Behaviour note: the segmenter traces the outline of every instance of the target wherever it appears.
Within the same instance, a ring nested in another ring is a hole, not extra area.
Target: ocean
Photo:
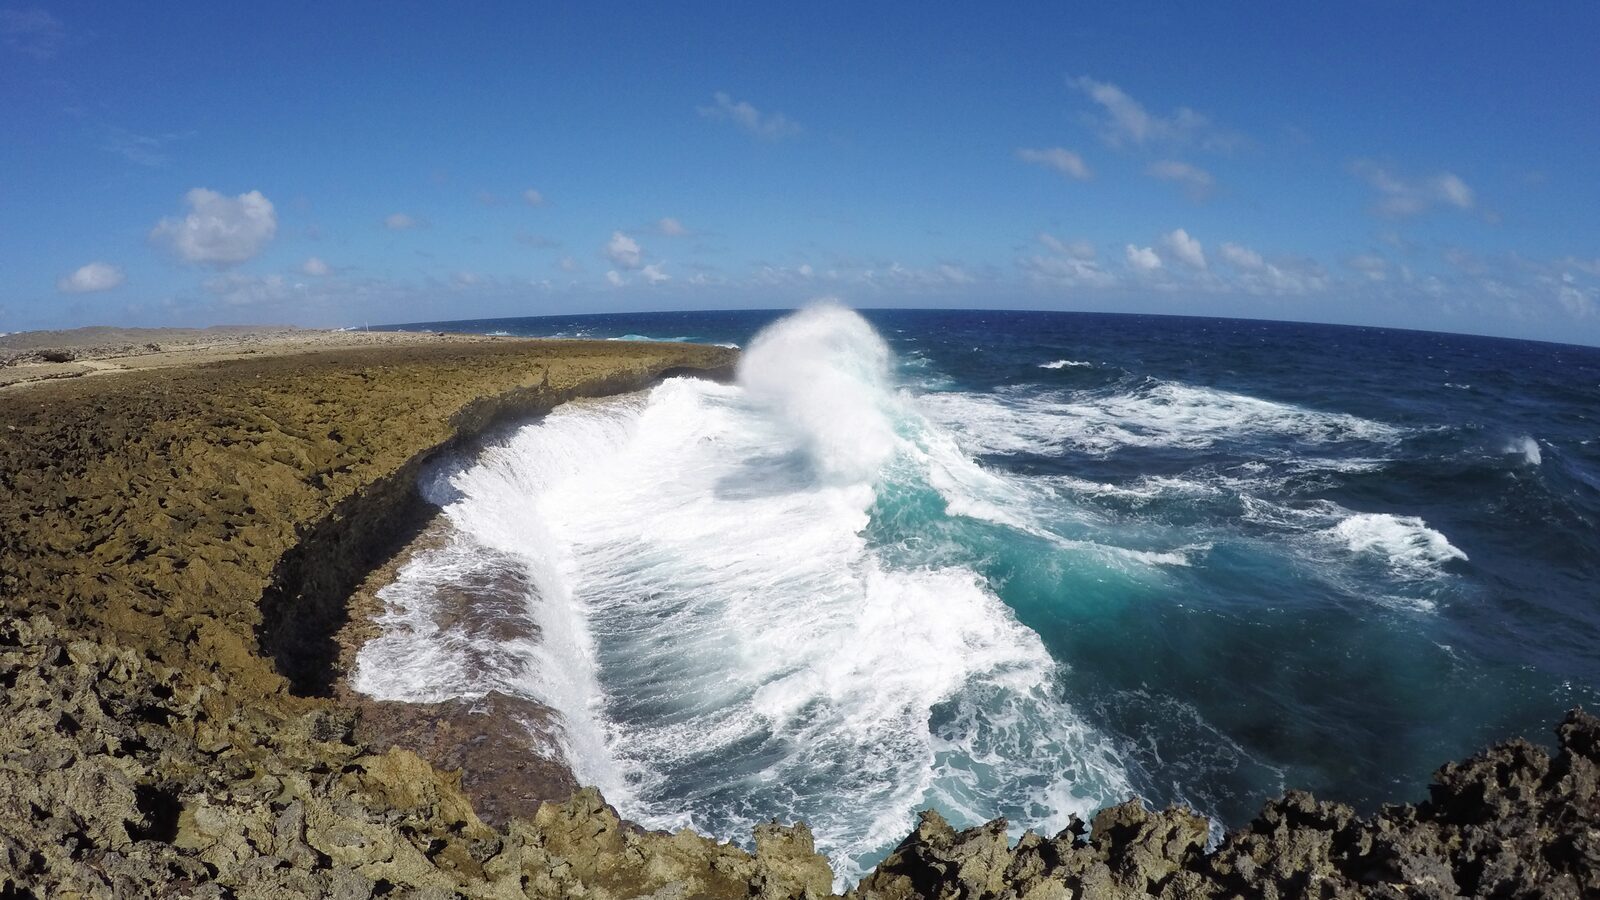
[[[798,311],[674,313],[507,319],[398,326],[526,335],[719,342],[744,349],[736,382],[675,378],[639,395],[571,403],[431,469],[422,488],[446,512],[450,540],[419,555],[384,592],[383,633],[363,648],[354,684],[373,696],[422,702],[500,690],[538,699],[562,714],[562,750],[576,774],[636,822],[747,842],[754,823],[805,819],[845,880],[874,865],[930,806],[962,826],[996,817],[1048,832],[1129,796],[1196,807],[1222,828],[1247,822],[1265,799],[1293,787],[1364,809],[1421,797],[1436,765],[1512,735],[1542,741],[1565,708],[1600,701],[1600,349],[1383,329],[1196,318],[997,311],[862,311],[824,306]],[[468,582],[499,584],[537,626],[537,635],[465,629],[434,614],[439,593]]]

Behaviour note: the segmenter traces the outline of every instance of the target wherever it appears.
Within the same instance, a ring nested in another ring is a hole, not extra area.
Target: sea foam
[[[627,399],[567,404],[470,463],[450,479],[449,516],[460,556],[519,560],[529,584],[525,600],[540,637],[498,660],[493,686],[540,700],[561,713],[564,750],[581,781],[598,784],[623,813],[649,827],[693,826],[726,839],[745,839],[752,825],[774,818],[807,820],[843,879],[862,871],[913,823],[915,810],[932,805],[967,823],[1005,813],[1019,826],[1058,827],[1130,791],[1117,751],[1062,701],[1056,685],[1069,675],[975,570],[936,553],[921,558],[899,543],[888,556],[869,533],[881,492],[933,491],[953,516],[971,515],[1046,534],[1032,513],[1042,497],[975,464],[894,385],[889,350],[864,319],[842,308],[823,305],[779,321],[749,344],[733,386],[679,378]],[[376,696],[419,700],[446,691],[483,690],[463,661],[462,641],[426,623],[426,583],[394,588],[406,601],[384,621],[391,631],[362,650],[357,685]],[[401,582],[462,577],[460,572],[417,565],[402,573]],[[1181,559],[1153,554],[1143,566],[1171,565]]]
[[[1400,575],[1430,576],[1438,572],[1443,564],[1453,560],[1468,560],[1467,555],[1450,543],[1444,534],[1430,527],[1420,518],[1412,516],[1397,516],[1386,514],[1354,514],[1340,521],[1331,531],[1355,553],[1378,555]]]

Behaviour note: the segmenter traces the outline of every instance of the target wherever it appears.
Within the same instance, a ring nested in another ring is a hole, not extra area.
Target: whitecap
[[[969,452],[1003,454],[1031,453],[1054,454],[1065,448],[1106,455],[1124,447],[1169,447],[1200,450],[1222,442],[1276,434],[1311,445],[1356,441],[1390,443],[1404,433],[1398,427],[1348,414],[1322,411],[1215,389],[1154,380],[1128,393],[1080,392],[1036,394],[955,392],[931,394],[918,399],[925,412],[957,437]]]
[[[1467,555],[1450,543],[1443,533],[1429,527],[1420,517],[1383,514],[1354,514],[1342,520],[1331,529],[1333,535],[1344,542],[1352,553],[1374,555],[1382,558],[1393,572],[1404,577],[1430,577],[1440,573],[1444,564],[1454,560],[1467,561]]]
[[[1542,464],[1542,454],[1540,446],[1537,440],[1531,436],[1524,435],[1507,442],[1500,451],[1504,454],[1521,455],[1526,464],[1537,467]]]

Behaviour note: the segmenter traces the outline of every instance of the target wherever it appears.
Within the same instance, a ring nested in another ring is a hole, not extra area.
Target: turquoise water
[[[1436,764],[1512,734],[1539,738],[1567,706],[1595,703],[1600,663],[1600,352],[1584,348],[1419,333],[1240,321],[1041,313],[850,311],[828,307],[782,320],[772,312],[625,315],[446,323],[456,329],[515,334],[705,340],[745,347],[739,380],[728,386],[677,378],[641,396],[570,406],[437,473],[428,487],[456,528],[452,544],[401,577],[387,634],[365,652],[358,685],[376,695],[422,700],[502,689],[534,696],[563,712],[568,760],[627,814],[655,827],[689,825],[735,840],[759,820],[805,818],[846,876],[872,863],[931,805],[964,823],[1006,814],[1017,825],[1049,829],[1135,792],[1153,803],[1188,802],[1225,825],[1247,821],[1265,798],[1291,786],[1364,807],[1418,795]],[[519,569],[540,638],[511,645],[430,625],[430,593],[490,563]]]

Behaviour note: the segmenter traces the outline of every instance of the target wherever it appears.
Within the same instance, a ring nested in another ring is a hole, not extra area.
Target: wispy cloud
[[[749,133],[761,139],[774,141],[799,135],[803,130],[800,124],[779,113],[763,113],[747,101],[735,101],[729,94],[719,91],[713,95],[713,105],[697,107],[698,114],[707,119],[732,122]]]
[[[402,212],[394,212],[385,217],[383,224],[388,230],[408,230],[420,227],[423,222],[409,214]]]
[[[53,58],[65,42],[67,34],[65,25],[43,7],[0,9],[0,39],[8,49],[41,61]]]
[[[235,273],[228,273],[208,279],[202,283],[202,289],[228,306],[242,306],[281,303],[294,298],[305,286],[289,282],[282,274],[259,275]]]
[[[522,197],[525,203],[530,206],[535,207],[543,206],[547,201],[541,191],[530,188],[522,191]]]
[[[1350,166],[1353,173],[1371,186],[1379,194],[1372,211],[1385,218],[1406,218],[1416,216],[1437,208],[1471,211],[1476,205],[1475,191],[1460,177],[1448,171],[1410,178],[1399,175],[1391,169],[1370,160],[1358,160]]]
[[[118,155],[135,164],[150,167],[159,167],[170,161],[167,149],[170,144],[193,137],[194,131],[167,133],[152,135],[139,133],[115,126],[109,126],[103,149]]]
[[[1194,146],[1213,151],[1227,151],[1235,149],[1246,142],[1242,135],[1216,125],[1206,116],[1187,107],[1180,107],[1170,115],[1164,116],[1153,113],[1115,84],[1095,80],[1085,75],[1069,80],[1070,85],[1084,94],[1102,108],[1102,115],[1095,118],[1093,123],[1105,143],[1112,147],[1145,146],[1163,143]]]
[[[680,220],[672,217],[663,217],[656,223],[655,228],[658,234],[668,237],[682,237],[690,233]]]
[[[1017,158],[1026,163],[1037,165],[1054,170],[1068,177],[1080,180],[1089,180],[1092,176],[1092,172],[1079,154],[1061,147],[1049,148],[1019,148],[1016,152]]]
[[[1047,252],[1027,255],[1018,264],[1033,282],[1064,287],[1106,288],[1114,284],[1117,279],[1099,264],[1095,247],[1086,241],[1065,241],[1047,233],[1037,235],[1037,241]]]
[[[1370,281],[1379,282],[1387,280],[1390,273],[1390,265],[1387,259],[1377,254],[1368,253],[1351,256],[1345,260],[1345,265]]]
[[[562,247],[561,242],[544,235],[524,231],[520,231],[513,237],[517,242],[535,249],[552,249]]]
[[[1151,164],[1146,171],[1151,177],[1176,183],[1182,186],[1191,198],[1197,201],[1205,199],[1209,195],[1215,184],[1215,180],[1211,173],[1193,164],[1176,160],[1162,160]]]
[[[1306,260],[1287,260],[1269,263],[1259,252],[1240,244],[1225,241],[1218,249],[1219,257],[1235,270],[1234,287],[1247,293],[1261,295],[1301,295],[1326,289],[1332,284],[1327,274],[1316,263]]]
[[[332,274],[332,267],[319,257],[313,256],[308,258],[301,264],[300,269],[302,274],[313,277],[324,277]]]

